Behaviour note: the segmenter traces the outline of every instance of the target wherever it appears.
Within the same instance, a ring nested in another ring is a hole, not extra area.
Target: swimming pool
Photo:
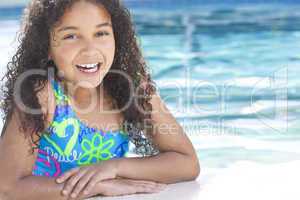
[[[300,43],[300,23],[299,6],[279,5],[244,5],[234,6],[200,5],[194,4],[194,8],[179,7],[176,11],[170,9],[166,12],[158,9],[136,9],[135,18],[138,30],[141,36],[141,43],[155,79],[158,84],[162,97],[166,99],[169,107],[186,129],[197,149],[203,165],[211,167],[225,167],[241,160],[249,160],[261,163],[279,163],[300,159],[300,140],[299,125],[300,103],[299,99],[300,81],[298,77],[300,61],[299,51]]]

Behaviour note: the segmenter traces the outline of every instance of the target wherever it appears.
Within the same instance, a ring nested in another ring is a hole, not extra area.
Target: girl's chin
[[[85,79],[81,78],[76,81],[76,86],[78,87],[85,88],[89,89],[96,88],[101,84],[103,79],[99,76],[96,78]]]
[[[97,71],[91,72],[83,72],[78,69],[76,71],[76,78],[77,82],[76,84],[81,87],[88,88],[94,88],[98,87],[101,83],[103,79],[101,71],[103,70],[98,69]]]

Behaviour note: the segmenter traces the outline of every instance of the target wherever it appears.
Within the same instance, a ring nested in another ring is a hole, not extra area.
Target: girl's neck
[[[108,96],[108,94],[106,93],[102,82],[98,87],[94,88],[87,88],[79,86],[77,86],[67,81],[63,82],[67,95],[70,99],[73,104],[79,107],[87,107],[91,105],[92,104],[96,103],[98,104],[100,100],[101,101],[103,102]]]

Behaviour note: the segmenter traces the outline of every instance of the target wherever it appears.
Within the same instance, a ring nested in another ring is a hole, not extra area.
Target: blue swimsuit
[[[40,176],[56,177],[69,170],[72,168],[79,166],[88,165],[110,159],[123,157],[127,155],[129,150],[129,138],[127,133],[122,130],[106,132],[89,127],[82,122],[80,120],[70,105],[70,101],[67,95],[65,95],[58,81],[55,81],[53,77],[50,81],[55,95],[56,106],[53,120],[47,129],[42,134],[38,149],[38,153],[32,173],[33,175]]]

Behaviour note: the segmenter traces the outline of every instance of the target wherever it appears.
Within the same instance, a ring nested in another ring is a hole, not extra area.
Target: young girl
[[[33,0],[24,13],[22,31],[19,38],[20,45],[8,66],[5,86],[3,90],[4,98],[3,105],[5,124],[1,135],[0,152],[0,199],[64,199],[73,198],[82,199],[97,195],[106,195],[106,196],[157,192],[164,188],[165,184],[196,179],[200,170],[199,163],[194,148],[182,128],[171,114],[159,96],[148,72],[139,47],[129,12],[118,0]],[[136,157],[129,156],[129,142],[134,143]]]

